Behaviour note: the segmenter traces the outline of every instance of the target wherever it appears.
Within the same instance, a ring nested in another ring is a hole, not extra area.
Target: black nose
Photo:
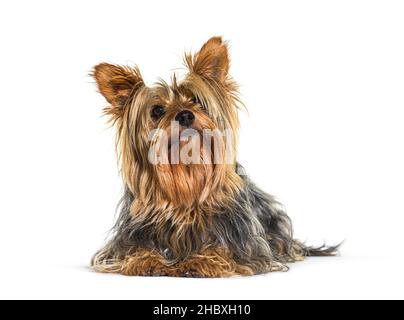
[[[183,126],[188,127],[192,125],[195,119],[195,117],[193,113],[189,111],[182,111],[176,115],[175,120],[178,121],[181,126]]]

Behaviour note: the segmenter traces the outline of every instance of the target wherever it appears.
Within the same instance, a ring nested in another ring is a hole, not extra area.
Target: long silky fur
[[[287,263],[299,261],[306,256],[326,256],[336,254],[338,246],[313,248],[294,239],[291,221],[276,199],[261,190],[244,175],[239,174],[241,167],[236,161],[237,139],[236,134],[231,142],[233,159],[231,164],[211,164],[154,166],[148,160],[148,133],[156,128],[170,130],[170,122],[181,109],[186,108],[194,112],[196,119],[195,126],[197,130],[217,128],[221,130],[230,129],[237,133],[239,128],[237,107],[242,105],[238,95],[238,86],[228,74],[230,60],[227,53],[227,46],[220,38],[216,37],[208,41],[196,55],[186,55],[185,62],[190,72],[180,84],[174,77],[171,86],[163,81],[153,87],[146,87],[138,69],[105,64],[96,67],[94,74],[101,92],[112,105],[105,110],[117,128],[116,143],[125,190],[119,208],[119,215],[109,241],[92,259],[92,266],[96,271],[138,275],[195,276],[218,277],[236,275],[253,275],[272,271],[287,270]],[[168,105],[164,119],[157,123],[150,120],[150,107],[156,104]]]

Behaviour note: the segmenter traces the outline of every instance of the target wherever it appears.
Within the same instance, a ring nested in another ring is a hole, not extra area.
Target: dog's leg
[[[188,259],[175,265],[176,270],[180,276],[189,277],[213,278],[228,277],[236,275],[251,275],[255,274],[253,268],[237,264],[230,256],[228,251],[221,249],[207,249],[198,254],[194,255]]]
[[[123,260],[122,265],[120,272],[121,274],[131,276],[175,276],[177,275],[174,271],[173,267],[169,265],[161,254],[154,250],[142,249],[137,249],[133,254],[129,255]]]
[[[186,260],[172,264],[166,261],[163,256],[156,251],[141,249],[128,256],[123,261],[119,273],[130,276],[161,276],[184,277],[199,277],[203,278],[208,277],[212,278],[223,277],[227,277],[235,275],[253,275],[255,273],[251,267],[237,264],[229,255],[225,250],[219,249],[208,249],[199,254],[195,254]]]
[[[159,276],[182,277],[207,278],[212,278],[229,277],[239,275],[249,276],[265,272],[278,271],[286,271],[285,266],[274,261],[270,263],[262,261],[250,261],[247,263],[238,263],[232,258],[227,250],[219,249],[208,249],[199,254],[195,254],[186,260],[175,263],[171,263],[163,258],[164,257],[156,251],[143,249],[140,249],[120,260],[116,259],[105,260],[92,266],[96,271],[104,273],[117,273],[129,276]]]

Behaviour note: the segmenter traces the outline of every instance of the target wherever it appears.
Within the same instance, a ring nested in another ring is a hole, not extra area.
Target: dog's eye
[[[165,107],[163,106],[157,105],[152,107],[151,115],[154,119],[158,119],[165,114]]]
[[[201,104],[198,98],[197,97],[193,97],[192,99],[192,103],[197,104]]]
[[[192,103],[199,105],[202,109],[202,110],[206,111],[206,106],[200,101],[198,97],[193,97],[192,99]]]

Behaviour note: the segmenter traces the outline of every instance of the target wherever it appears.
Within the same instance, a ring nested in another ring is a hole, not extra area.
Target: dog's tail
[[[301,253],[302,251],[303,256],[312,257],[331,256],[335,256],[339,254],[339,250],[343,243],[343,242],[333,246],[328,246],[324,244],[322,246],[316,247],[311,246],[307,246],[303,243],[296,241],[296,246],[300,247]]]

